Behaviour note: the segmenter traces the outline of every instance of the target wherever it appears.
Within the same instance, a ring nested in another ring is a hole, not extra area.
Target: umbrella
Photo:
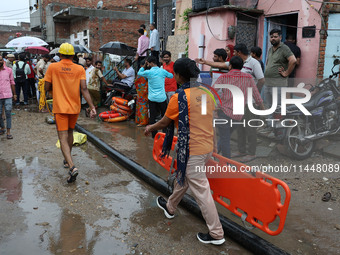
[[[118,55],[129,56],[133,56],[135,55],[135,51],[136,49],[125,44],[117,41],[113,42],[110,42],[105,44],[101,46],[99,50],[103,52],[104,53],[109,53]]]
[[[51,54],[49,55],[58,54],[59,50],[59,48],[54,48],[56,49],[51,50],[49,54]]]
[[[5,47],[10,48],[17,48],[35,46],[43,46],[48,45],[47,43],[39,38],[35,37],[27,36],[22,36],[24,37],[19,37],[14,39],[7,43]]]
[[[86,47],[81,45],[73,45],[75,53],[75,54],[80,53],[91,53],[93,52]]]
[[[91,53],[93,52],[86,47],[81,45],[73,45],[75,53],[75,54],[80,53]],[[49,52],[50,55],[57,54],[59,53],[59,48],[56,48]]]
[[[49,50],[44,47],[40,46],[35,46],[37,47],[28,47],[24,50],[27,52],[34,54],[48,54],[49,52]]]

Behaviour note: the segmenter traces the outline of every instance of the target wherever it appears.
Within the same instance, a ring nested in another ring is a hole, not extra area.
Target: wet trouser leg
[[[208,180],[204,171],[199,171],[204,167],[206,162],[210,159],[212,153],[207,154],[189,156],[187,165],[185,181],[184,186],[180,186],[175,180],[175,184],[173,194],[169,198],[167,205],[169,212],[173,214],[188,188],[188,186],[191,190],[195,199],[200,207],[203,217],[205,220],[211,236],[216,239],[220,239],[224,237],[224,233],[212,195],[210,190],[210,186]]]

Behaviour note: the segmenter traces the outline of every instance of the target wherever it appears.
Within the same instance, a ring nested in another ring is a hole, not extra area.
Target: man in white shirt
[[[132,60],[126,58],[124,61],[124,65],[125,69],[121,72],[119,71],[117,67],[114,67],[115,72],[116,71],[118,78],[113,80],[113,83],[115,85],[114,83],[119,83],[120,87],[127,91],[131,89],[134,83],[135,77],[135,72],[132,66]]]
[[[157,29],[156,30],[156,26],[153,22],[151,25],[150,23],[150,37],[149,48],[151,51],[151,56],[155,56],[157,61],[157,66],[159,66],[159,54],[160,48],[159,33]]]
[[[92,64],[92,59],[91,57],[87,57],[86,59],[85,57],[86,65],[85,64],[86,72],[86,84],[89,84],[90,74],[90,73],[94,67]],[[85,99],[84,98],[83,96],[81,102],[82,105],[87,103]]]
[[[234,46],[234,55],[237,56],[241,57],[244,62],[244,63],[243,67],[241,71],[248,74],[252,75],[252,76],[254,80],[257,85],[259,91],[261,91],[265,81],[264,76],[264,74],[262,70],[261,65],[258,60],[250,56],[249,50],[248,50],[246,45],[242,43]]]

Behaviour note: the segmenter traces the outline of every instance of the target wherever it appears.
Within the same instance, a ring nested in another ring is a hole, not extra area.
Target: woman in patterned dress
[[[136,89],[137,93],[136,112],[135,117],[135,121],[138,127],[144,126],[148,124],[148,83],[146,79],[144,77],[138,76],[135,82]]]

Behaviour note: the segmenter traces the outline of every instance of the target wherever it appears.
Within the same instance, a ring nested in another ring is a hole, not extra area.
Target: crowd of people
[[[239,158],[243,163],[256,159],[257,129],[246,125],[238,127],[238,151],[231,153],[230,137],[235,127],[228,125],[217,125],[218,140],[217,145],[214,140],[213,118],[246,122],[257,117],[249,110],[246,99],[244,102],[245,114],[233,114],[233,97],[230,90],[216,88],[217,84],[230,84],[239,88],[247,99],[248,88],[252,88],[252,98],[258,109],[264,109],[271,106],[273,88],[277,88],[279,94],[282,87],[293,86],[294,83],[288,83],[288,77],[292,77],[296,66],[300,61],[301,53],[294,42],[294,38],[289,36],[286,44],[282,43],[282,35],[280,30],[275,29],[270,32],[270,41],[272,45],[268,52],[266,66],[261,61],[262,49],[256,46],[249,50],[245,44],[240,43],[235,45],[229,44],[225,48],[215,49],[211,60],[182,58],[173,62],[169,51],[160,52],[159,35],[155,24],[150,24],[150,35],[148,35],[143,24],[138,30],[139,35],[137,52],[134,59],[138,64],[138,70],[133,69],[132,60],[127,57],[124,61],[124,69],[121,71],[114,67],[118,79],[112,81],[113,85],[117,84],[129,90],[135,86],[137,92],[135,121],[138,126],[145,126],[145,134],[155,136],[158,130],[163,130],[166,134],[162,152],[164,156],[169,155],[176,126],[178,135],[177,164],[177,173],[174,191],[167,201],[162,197],[157,197],[157,204],[168,218],[173,218],[177,207],[188,188],[190,188],[200,207],[210,232],[206,234],[199,233],[197,237],[201,242],[219,245],[224,242],[223,231],[205,174],[196,171],[197,166],[202,167],[212,155],[214,148],[223,156],[230,158]],[[0,113],[4,109],[7,125],[7,138],[11,140],[11,104],[19,105],[21,89],[23,93],[23,104],[27,106],[29,98],[36,98],[35,79],[44,79],[46,91],[51,91],[53,98],[53,110],[64,159],[63,164],[69,171],[68,183],[74,182],[78,174],[78,170],[73,162],[71,154],[73,139],[73,132],[81,107],[80,99],[82,95],[89,105],[85,112],[92,118],[97,114],[96,110],[101,100],[101,83],[111,86],[102,74],[102,61],[96,61],[94,65],[91,57],[78,56],[74,61],[75,52],[72,45],[65,43],[60,46],[59,55],[52,58],[46,54],[39,60],[27,60],[24,54],[20,54],[15,62],[12,53],[0,58]],[[216,108],[213,100],[209,97],[207,101],[208,113],[201,115],[201,99],[204,92],[201,88],[208,85],[203,83],[197,64],[210,65],[211,82],[208,86],[215,87],[221,99],[221,104]],[[0,135],[6,132],[4,122],[1,114],[0,123]]]

